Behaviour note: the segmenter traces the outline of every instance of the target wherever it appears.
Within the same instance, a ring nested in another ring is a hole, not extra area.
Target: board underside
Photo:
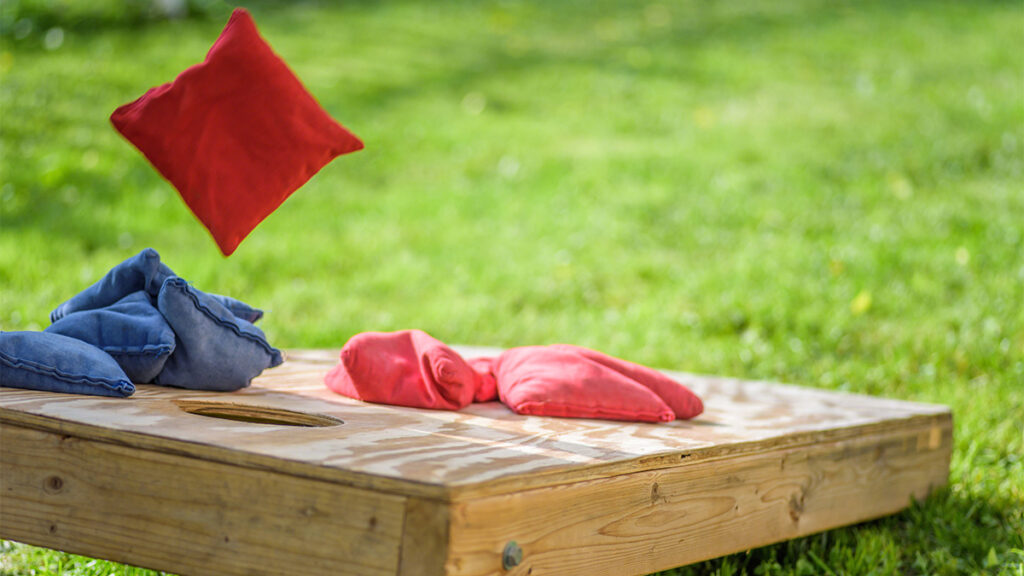
[[[0,537],[187,575],[314,574],[385,575],[625,575],[646,574],[894,513],[947,482],[952,442],[952,422],[949,408],[792,386],[668,372],[704,398],[706,413],[691,421],[652,424],[518,416],[499,403],[476,404],[456,413],[366,404],[332,394],[321,381],[337,360],[337,351],[306,350],[287,353],[287,362],[236,393],[209,393],[142,385],[131,399],[56,394],[0,388]],[[521,563],[503,568],[502,554],[512,541],[523,551]],[[494,351],[459,348],[467,356]]]

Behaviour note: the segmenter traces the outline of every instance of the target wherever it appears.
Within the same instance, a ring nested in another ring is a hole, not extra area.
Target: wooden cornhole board
[[[704,398],[707,412],[692,422],[642,424],[516,416],[499,403],[474,405],[456,414],[365,404],[331,394],[321,380],[336,360],[336,351],[293,351],[283,366],[267,372],[244,391],[221,395],[143,385],[130,400],[0,389],[0,537],[182,574],[503,575],[633,575],[654,572],[897,512],[947,482],[952,439],[950,410],[942,407],[766,383],[672,374]],[[304,427],[207,417],[202,413],[324,425]],[[503,568],[504,553],[521,551],[520,564]]]

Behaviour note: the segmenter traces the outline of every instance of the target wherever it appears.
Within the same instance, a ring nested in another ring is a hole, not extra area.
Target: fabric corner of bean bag
[[[159,290],[166,279],[175,275],[173,271],[161,262],[159,254],[153,248],[146,248],[139,253],[119,263],[93,284],[63,303],[51,312],[50,317],[51,323],[56,322],[68,314],[78,311],[102,308],[111,305],[134,292],[143,291],[150,297],[151,302],[155,303]]]
[[[495,362],[498,357],[476,357],[467,359],[467,362],[478,376],[479,382],[473,401],[478,403],[495,401],[498,400],[497,384],[493,371]]]

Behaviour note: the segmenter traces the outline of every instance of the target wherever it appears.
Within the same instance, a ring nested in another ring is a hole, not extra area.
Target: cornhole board
[[[329,393],[321,379],[337,358],[336,351],[291,351],[286,362],[237,393],[207,393],[142,385],[131,399],[117,399],[0,389],[0,537],[186,575],[320,574],[355,575],[633,575],[646,574],[894,513],[947,482],[952,438],[949,408],[776,384],[670,373],[704,398],[707,412],[693,421],[647,424],[518,416],[499,403],[473,405],[457,413],[364,404]]]

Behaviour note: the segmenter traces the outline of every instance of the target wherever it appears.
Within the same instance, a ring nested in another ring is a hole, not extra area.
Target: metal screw
[[[519,545],[514,541],[509,541],[504,548],[502,556],[502,565],[505,570],[509,570],[517,566],[522,562],[523,556],[523,552]]]

